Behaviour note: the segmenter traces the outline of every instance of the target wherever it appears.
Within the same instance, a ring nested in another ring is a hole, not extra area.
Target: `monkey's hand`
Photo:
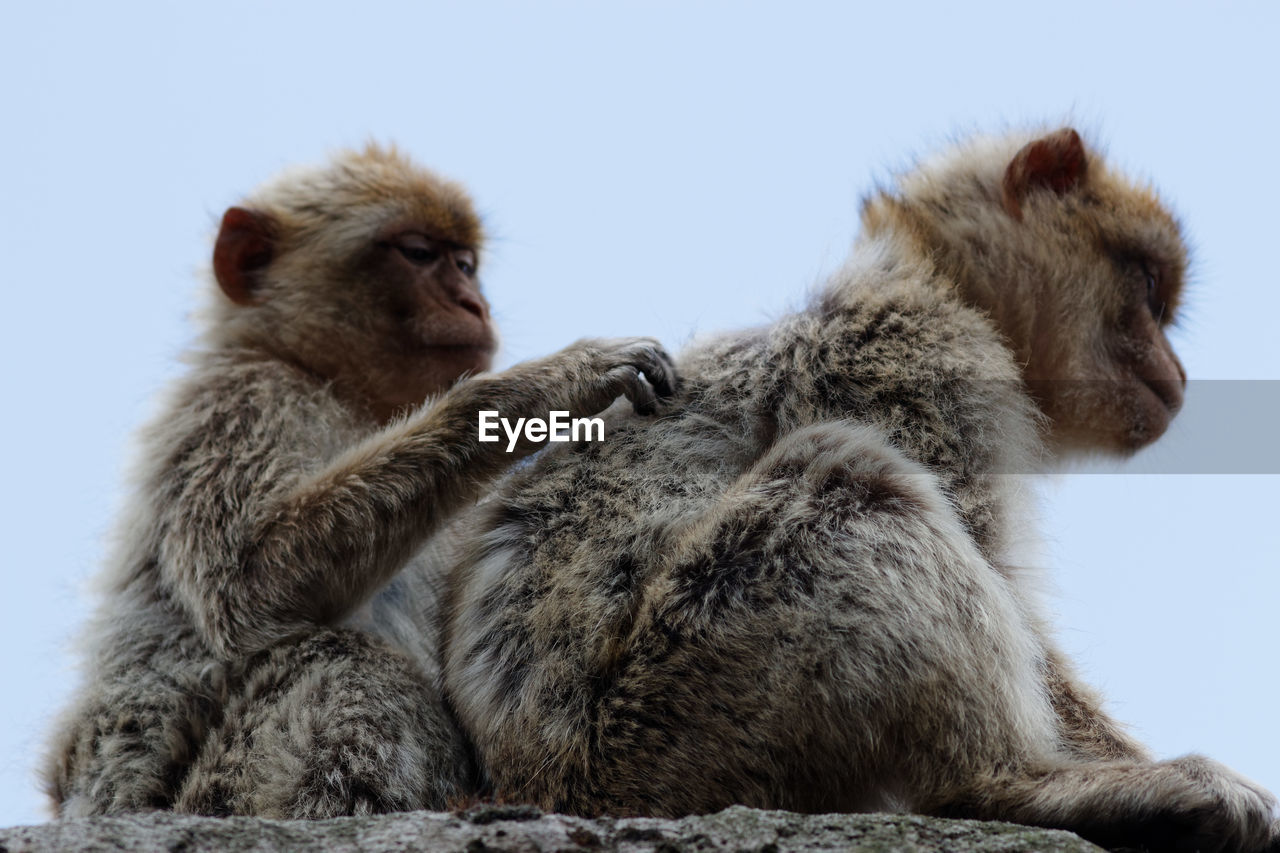
[[[583,339],[550,356],[519,364],[499,373],[479,377],[458,387],[459,392],[469,386],[487,402],[485,406],[516,417],[546,417],[550,410],[566,410],[576,416],[591,415],[607,409],[619,396],[627,396],[638,414],[653,414],[659,400],[671,397],[676,391],[678,380],[670,357],[655,339],[638,337],[613,339]]]
[[[620,396],[627,396],[637,414],[654,414],[659,399],[669,399],[678,389],[678,377],[669,355],[657,341],[649,337],[612,339],[583,339],[552,356],[551,360],[562,360],[568,382],[561,387],[563,406],[574,413],[592,414],[606,409]]]
[[[1269,792],[1213,760],[1197,755],[1190,755],[1158,764],[1154,767],[1172,769],[1177,773],[1146,791],[1158,804],[1148,816],[1148,828],[1159,849],[1218,851],[1271,851],[1277,849],[1276,828],[1276,800]]]

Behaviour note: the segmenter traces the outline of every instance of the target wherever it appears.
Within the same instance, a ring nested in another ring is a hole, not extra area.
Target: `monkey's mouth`
[[[477,327],[471,324],[449,324],[442,327],[420,329],[415,343],[417,347],[431,354],[442,357],[471,355],[492,356],[497,348],[497,338],[488,327]]]
[[[1120,447],[1127,453],[1146,447],[1165,433],[1182,404],[1183,394],[1180,381],[1155,379],[1148,377],[1135,377],[1144,390],[1133,392],[1132,403],[1133,408],[1129,417],[1129,422],[1120,439]]]
[[[495,341],[476,343],[450,343],[428,342],[421,345],[420,356],[428,363],[441,366],[450,365],[450,370],[460,373],[484,372],[491,368],[496,347]]]
[[[455,352],[464,353],[471,352],[491,354],[495,351],[495,346],[493,342],[475,343],[452,343],[428,342],[424,346],[429,349],[441,352]]]

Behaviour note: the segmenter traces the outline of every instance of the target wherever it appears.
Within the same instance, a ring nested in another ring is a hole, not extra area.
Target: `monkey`
[[[676,816],[740,805],[807,812],[897,810],[1064,828],[1106,846],[1255,851],[1274,841],[1272,794],[1203,756],[1157,761],[1109,715],[1054,641],[1033,571],[1017,557],[1029,519],[1026,476],[1083,453],[1130,454],[1160,437],[1182,404],[1186,375],[1165,334],[1177,315],[1188,258],[1179,222],[1151,189],[1126,178],[1069,127],[974,138],[925,161],[865,199],[851,257],[800,310],[764,327],[704,339],[677,356],[681,387],[657,420],[611,423],[606,443],[558,446],[511,475],[469,519],[468,534],[449,575],[443,648],[445,690],[497,796],[569,813]]]
[[[452,520],[507,468],[537,448],[527,440],[513,452],[477,441],[476,412],[485,408],[525,416],[557,409],[594,414],[624,395],[642,413],[672,391],[675,378],[669,358],[653,339],[583,340],[554,355],[489,374],[497,333],[478,276],[483,227],[464,188],[416,165],[395,148],[376,145],[341,153],[325,166],[287,172],[223,215],[213,248],[211,300],[191,366],[144,435],[133,495],[100,585],[103,598],[88,634],[87,682],[59,726],[43,775],[56,816],[81,816],[161,809],[216,815],[311,818],[440,807],[471,792],[474,759],[440,693],[433,631],[436,552]]]

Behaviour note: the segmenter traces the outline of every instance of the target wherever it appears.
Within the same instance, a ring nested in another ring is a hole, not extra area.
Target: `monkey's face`
[[[1092,262],[1092,270],[1078,269],[1073,279],[1059,273],[1048,280],[1055,292],[1042,296],[1035,326],[1039,340],[1032,344],[1024,371],[1028,386],[1051,421],[1053,442],[1062,450],[1098,450],[1128,454],[1160,438],[1182,405],[1186,375],[1165,334],[1182,272],[1180,263],[1144,250],[1140,255],[1106,245],[1083,251],[1080,260]]]
[[[222,319],[223,329],[231,339],[267,350],[334,383],[334,388],[381,419],[420,403],[467,374],[488,370],[496,344],[496,333],[477,276],[481,225],[462,189],[416,167],[394,152],[372,147],[364,153],[348,153],[323,170],[299,175],[268,189],[256,208],[233,207],[225,214],[214,250],[214,270],[219,286],[236,308]]]
[[[1010,288],[1008,298],[1030,300],[1028,338],[1020,348],[1027,385],[1051,420],[1053,442],[1062,450],[1098,450],[1128,454],[1160,438],[1182,405],[1186,375],[1165,334],[1174,319],[1186,266],[1186,251],[1177,223],[1151,192],[1107,171],[1103,163],[1094,160],[1084,174],[1085,153],[1077,152],[1082,174],[1066,187],[1026,194],[1021,204],[1023,217],[1009,225],[1016,233],[1020,267],[1028,272],[1029,293]]]
[[[278,254],[268,270],[268,286],[261,288],[262,308],[268,311],[276,342],[289,357],[333,382],[338,390],[354,397],[381,419],[418,405],[464,376],[489,369],[497,340],[488,305],[478,282],[478,251],[442,236],[432,223],[397,217],[391,224],[368,231],[360,240],[326,244],[311,237],[293,244],[281,239]]]
[[[398,223],[376,235],[355,276],[359,288],[367,295],[371,336],[368,344],[383,365],[386,374],[378,393],[385,405],[413,405],[442,390],[463,375],[488,370],[496,345],[496,332],[478,280],[478,254],[475,248],[440,238],[420,223]]]
[[[904,179],[902,200],[874,199],[864,210],[864,222],[872,233],[891,227],[903,228],[948,276],[954,277],[964,298],[989,314],[1010,345],[1030,390],[1051,423],[1050,440],[1059,449],[1130,453],[1158,439],[1182,404],[1185,374],[1164,333],[1174,316],[1186,264],[1186,252],[1177,223],[1151,192],[1110,171],[1071,128],[1065,128],[1033,140],[1011,153],[1007,141],[961,152],[955,159],[927,166]]]

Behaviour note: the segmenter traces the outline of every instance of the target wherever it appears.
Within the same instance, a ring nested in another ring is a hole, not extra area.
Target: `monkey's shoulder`
[[[955,293],[922,282],[893,282],[878,286],[869,281],[850,288],[843,299],[816,306],[779,327],[779,349],[790,344],[802,353],[796,360],[796,370],[805,373],[833,371],[859,381],[907,382],[981,375],[986,378],[1015,379],[1019,376],[1010,353],[993,323],[981,312],[961,303]]]
[[[157,416],[141,432],[149,456],[171,467],[207,456],[232,457],[270,448],[280,449],[295,445],[300,453],[316,454],[323,446],[349,440],[353,420],[350,412],[334,397],[327,383],[282,360],[233,352],[199,355],[193,370],[176,382],[165,395]]]

